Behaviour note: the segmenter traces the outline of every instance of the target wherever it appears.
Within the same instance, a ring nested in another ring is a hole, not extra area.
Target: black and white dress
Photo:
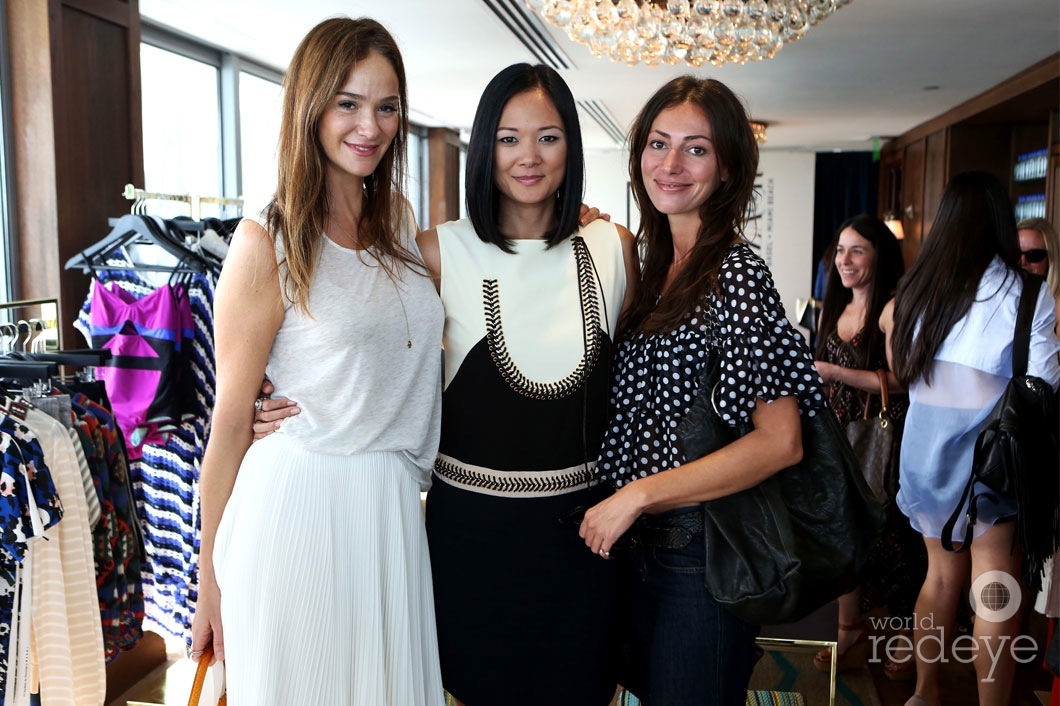
[[[474,706],[537,704],[588,706],[609,704],[615,688],[611,603],[615,580],[612,563],[592,554],[578,535],[577,523],[562,521],[577,508],[594,505],[611,491],[595,480],[595,466],[606,421],[608,377],[613,335],[626,286],[621,244],[615,226],[599,220],[550,249],[544,240],[515,240],[513,254],[480,240],[467,220],[438,226],[445,322],[445,368],[440,452],[427,502],[427,528],[433,568],[443,686],[458,699]]]

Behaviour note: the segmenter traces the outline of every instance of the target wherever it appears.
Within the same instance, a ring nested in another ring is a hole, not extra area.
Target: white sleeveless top
[[[599,219],[578,231],[588,249],[590,268],[581,276],[570,238],[549,249],[545,240],[511,240],[515,253],[508,253],[480,239],[468,219],[445,223],[437,227],[442,276],[441,296],[445,311],[444,343],[445,355],[445,388],[449,386],[470,350],[486,337],[488,311],[484,312],[483,278],[497,282],[488,299],[496,302],[496,318],[503,321],[503,340],[515,369],[532,382],[547,384],[562,380],[577,368],[585,352],[584,321],[578,309],[580,286],[593,286],[602,305],[599,326],[613,339],[627,284],[621,241],[615,225]],[[567,316],[557,316],[557,312],[568,312]]]
[[[275,386],[275,395],[296,400],[302,412],[284,420],[279,431],[322,453],[343,455],[373,451],[403,452],[422,470],[421,487],[427,487],[439,440],[442,307],[430,278],[401,267],[394,282],[369,251],[345,249],[325,236],[309,288],[308,315],[291,301],[284,287],[285,316],[268,359],[266,373]],[[410,213],[401,232],[407,248],[419,257],[415,241],[416,229]],[[286,273],[281,239],[275,238],[282,288]]]

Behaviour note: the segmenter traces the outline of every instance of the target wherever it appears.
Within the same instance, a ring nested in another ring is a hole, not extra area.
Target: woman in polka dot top
[[[666,83],[644,106],[631,129],[630,169],[632,188],[642,215],[639,237],[644,256],[642,283],[620,326],[611,393],[612,415],[599,461],[599,473],[616,487],[615,495],[587,510],[579,532],[590,549],[606,559],[636,520],[636,541],[630,548],[616,547],[630,601],[631,660],[622,682],[649,704],[673,706],[744,704],[759,626],[744,623],[719,606],[704,588],[705,556],[700,503],[751,487],[802,458],[800,414],[811,416],[825,408],[820,381],[804,339],[789,323],[769,271],[742,236],[758,163],[758,150],[743,106],[730,89],[716,81],[683,76]],[[721,449],[702,458],[684,458],[676,429],[698,393],[698,383],[710,352],[716,352],[723,368],[713,401],[722,419],[748,433]]]

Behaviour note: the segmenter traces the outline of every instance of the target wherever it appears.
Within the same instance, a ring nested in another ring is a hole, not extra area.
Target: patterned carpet
[[[829,706],[829,674],[814,669],[812,659],[815,649],[784,647],[769,647],[753,672],[746,706]],[[869,670],[866,666],[838,675],[836,687],[835,706],[882,706]],[[640,706],[639,701],[631,695],[620,693],[611,706]]]

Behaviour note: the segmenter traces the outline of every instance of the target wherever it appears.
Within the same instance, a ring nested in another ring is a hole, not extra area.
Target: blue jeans
[[[746,701],[746,691],[756,659],[755,639],[761,627],[743,622],[718,604],[704,587],[705,551],[701,534],[686,547],[679,549],[636,547],[622,552],[623,578],[631,642],[626,648],[623,684],[647,706],[743,706]],[[672,512],[702,511],[697,507]]]

